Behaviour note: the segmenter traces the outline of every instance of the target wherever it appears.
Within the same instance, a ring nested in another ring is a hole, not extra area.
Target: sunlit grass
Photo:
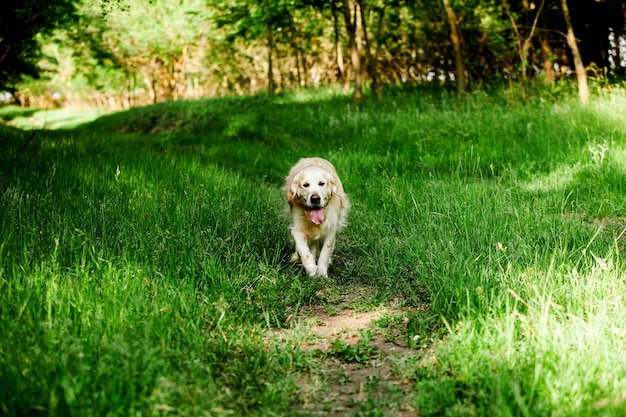
[[[620,358],[623,353],[625,334],[621,324],[626,314],[623,303],[623,276],[602,258],[590,261],[596,264],[589,273],[581,274],[576,271],[532,271],[523,273],[524,282],[534,282],[525,289],[526,297],[522,297],[511,287],[499,294],[497,301],[502,307],[476,316],[470,316],[454,324],[445,342],[435,351],[440,365],[435,368],[418,368],[418,403],[431,411],[448,408],[461,415],[549,415],[558,416],[581,415],[620,415],[624,410],[624,374],[626,370]],[[432,398],[445,399],[456,398],[448,404],[437,404]],[[436,386],[431,383],[433,377],[440,381]],[[467,352],[472,352],[471,362],[467,357]]]
[[[41,129],[52,129],[71,128],[94,120],[108,112],[100,108],[71,109],[67,108],[37,109],[13,106],[2,106],[0,109],[0,118],[15,127],[26,130]]]

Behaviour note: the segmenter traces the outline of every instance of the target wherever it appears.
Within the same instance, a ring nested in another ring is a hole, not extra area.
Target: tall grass
[[[314,100],[291,96],[238,98],[161,104],[105,117],[76,129],[38,132],[20,154],[31,133],[1,127],[0,190],[0,404],[3,414],[95,415],[114,414],[297,414],[298,378],[316,369],[317,359],[301,349],[298,341],[273,337],[271,329],[289,326],[288,318],[306,304],[326,304],[329,287],[371,286],[373,303],[399,302],[410,312],[405,337],[417,350],[400,372],[413,384],[412,402],[420,415],[623,415],[626,369],[621,362],[626,334],[623,257],[625,220],[626,99],[618,93],[607,94],[586,107],[552,97],[524,103],[499,95],[476,94],[460,100],[445,93],[397,93],[356,108],[340,95]],[[281,187],[284,176],[300,156],[328,157],[337,167],[354,207],[347,230],[340,236],[329,280],[311,279],[288,261],[291,251]]]

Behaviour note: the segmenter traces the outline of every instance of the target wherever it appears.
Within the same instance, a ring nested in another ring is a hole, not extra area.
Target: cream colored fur
[[[335,246],[336,234],[346,226],[350,204],[336,171],[332,164],[323,158],[303,158],[296,165],[292,167],[286,179],[285,190],[290,207],[291,221],[290,227],[296,250],[292,258],[295,263],[299,258],[309,276],[327,276],[331,259]],[[323,221],[317,225],[312,219],[319,220],[320,213],[312,216],[311,210],[323,210]]]

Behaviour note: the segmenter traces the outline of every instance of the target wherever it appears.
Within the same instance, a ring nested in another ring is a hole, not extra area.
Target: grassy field
[[[35,132],[0,126],[0,414],[67,416],[141,415],[578,416],[623,416],[626,412],[626,276],[623,262],[626,234],[626,94],[605,92],[584,108],[566,96],[519,101],[500,94],[476,94],[459,100],[444,92],[393,93],[355,108],[346,97],[301,94],[160,104],[111,115],[72,129]],[[322,156],[334,162],[353,205],[348,228],[339,236],[329,279],[310,278],[289,260],[292,251],[281,185],[291,165],[304,156]]]
[[[74,109],[65,109],[61,108],[47,109],[36,109],[11,105],[0,106],[0,122],[22,129],[54,129],[75,127],[85,123],[90,122],[106,113],[96,108]]]

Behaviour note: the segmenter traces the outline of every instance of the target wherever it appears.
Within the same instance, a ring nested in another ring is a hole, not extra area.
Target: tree
[[[457,89],[460,94],[466,93],[465,70],[465,66],[463,61],[462,44],[462,35],[458,24],[458,20],[453,8],[452,7],[449,0],[442,0],[450,27],[450,38],[453,44],[455,61],[456,71],[455,75],[457,85]]]
[[[368,33],[368,20],[365,16],[366,10],[366,6],[364,1],[360,0],[360,15],[361,25],[363,32],[363,36],[365,43],[365,55],[367,72],[371,81],[371,89],[374,94],[381,97],[381,88],[377,65],[377,61],[380,43],[382,29],[384,22],[385,10],[387,6],[384,1],[369,5],[370,16],[375,16],[377,20],[376,30],[372,38],[372,34]],[[372,53],[372,44],[376,42],[378,45]]]
[[[209,22],[203,0],[188,0],[183,3],[177,0],[161,0],[157,6],[152,0],[123,0],[109,10],[103,18],[100,0],[84,0],[80,11],[81,26],[70,33],[74,46],[74,55],[79,71],[90,79],[91,86],[101,94],[110,95],[111,90],[123,88],[122,98],[115,100],[116,107],[127,107],[133,104],[199,97],[207,93],[198,84],[206,79],[205,52],[203,47],[207,42],[207,33],[214,33],[214,26]],[[145,92],[146,97],[136,100],[140,90]]]
[[[578,82],[579,96],[583,104],[587,103],[589,99],[589,89],[586,71],[578,46],[571,20],[569,9],[567,4],[567,0],[561,0],[563,12],[567,27],[567,42],[572,53],[573,58]]]
[[[598,77],[625,75],[626,56],[621,45],[625,42],[623,0],[578,0],[564,4],[559,0],[230,0],[39,0],[35,8],[35,0],[0,0],[0,87],[18,66],[11,59],[28,56],[28,51],[40,51],[37,42],[44,47],[42,57],[50,57],[42,67],[51,73],[47,87],[42,87],[43,82],[20,85],[32,95],[34,91],[60,91],[69,102],[91,94],[101,103],[117,108],[160,101],[235,93],[240,94],[324,85],[341,85],[353,88],[353,101],[361,102],[366,84],[377,94],[388,84],[454,84],[461,93],[474,86],[522,81],[522,92],[526,93],[527,81],[540,78],[552,81],[573,78],[575,68],[584,98],[586,70],[594,71]],[[42,15],[58,17],[48,26],[37,24],[26,38],[34,48],[21,47],[21,53],[13,56],[13,32],[24,35],[25,29],[16,22],[36,22]],[[50,4],[67,5],[66,14],[47,12]],[[6,16],[19,11],[17,18],[10,21]],[[72,23],[76,13],[81,21],[70,25],[61,23]],[[31,54],[30,64],[35,64],[37,56]],[[15,74],[29,73],[23,69]]]
[[[345,71],[343,57],[342,48],[340,43],[339,20],[338,16],[339,12],[338,6],[331,0],[330,2],[333,21],[334,42],[335,58],[337,66],[337,77],[339,80],[343,80],[345,75]]]
[[[49,0],[45,1],[31,0],[3,0],[0,4],[0,87],[10,89],[25,76],[37,77],[39,73],[37,62],[40,56],[40,52],[37,36],[51,33],[54,29],[64,27],[74,21],[76,17],[76,11],[75,0]]]
[[[296,5],[287,0],[283,1],[262,0],[253,2],[244,0],[240,0],[223,7],[217,1],[214,6],[219,10],[217,21],[219,27],[230,27],[234,30],[229,35],[229,39],[241,38],[249,40],[254,40],[260,38],[265,38],[267,54],[267,90],[269,94],[273,94],[275,90],[274,69],[275,41],[275,32],[287,29],[293,24],[292,12]]]
[[[352,69],[354,76],[353,102],[357,104],[361,103],[363,94],[362,85],[361,57],[362,41],[361,32],[360,5],[360,1],[343,0],[343,5],[342,10],[344,17],[344,21],[348,37],[349,48],[352,65]]]
[[[546,0],[542,0],[537,10],[531,27],[527,30],[527,34],[523,33],[520,29],[506,1],[504,3],[506,9],[512,24],[514,31],[519,58],[521,63],[522,91],[523,98],[526,98],[526,82],[528,77],[529,59],[529,55],[532,44],[532,41],[537,29],[538,22],[542,12]],[[530,13],[530,6],[526,0],[523,4],[525,18],[526,22]],[[525,22],[525,26],[529,23]]]

